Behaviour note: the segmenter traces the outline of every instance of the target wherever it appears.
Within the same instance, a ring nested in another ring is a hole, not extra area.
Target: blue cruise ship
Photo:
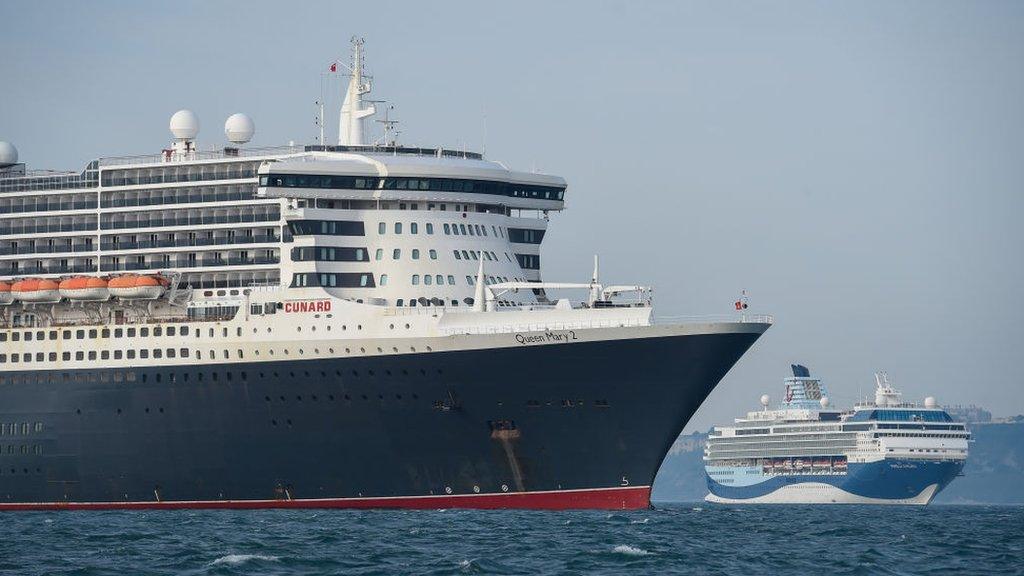
[[[957,422],[929,396],[922,405],[903,402],[883,371],[875,375],[877,387],[874,402],[856,404],[853,410],[832,409],[824,385],[802,365],[792,365],[793,376],[785,379],[786,397],[778,409],[769,410],[769,396],[761,396],[762,409],[735,420],[732,426],[716,427],[707,440],[704,459],[709,493],[705,500],[720,503],[825,503],[926,505],[960,473],[967,457],[970,434],[964,423]]]

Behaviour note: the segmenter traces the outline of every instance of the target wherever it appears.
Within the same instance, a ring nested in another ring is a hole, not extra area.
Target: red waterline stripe
[[[0,503],[0,511],[92,510],[175,509],[269,509],[273,508],[294,509],[439,509],[443,508],[564,510],[575,509],[608,509],[627,510],[648,508],[650,504],[650,486],[637,487],[489,494],[442,495],[400,497],[273,500],[243,500],[83,502]]]

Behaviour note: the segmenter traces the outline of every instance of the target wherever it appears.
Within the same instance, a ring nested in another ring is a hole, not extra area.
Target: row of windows
[[[67,351],[62,352],[60,356],[62,361],[81,360],[108,360],[112,358],[116,360],[141,358],[146,359],[150,358],[150,349],[129,349],[125,351],[121,350],[110,351],[106,350],[96,351],[96,350],[71,352]],[[58,358],[58,352],[40,352],[26,352],[21,354],[15,353],[0,353],[0,363],[56,362]],[[155,347],[152,351],[152,358],[159,359],[164,357],[169,358],[177,358],[178,352],[173,348],[160,349]],[[180,357],[189,358],[189,348],[180,348]]]
[[[38,445],[31,446],[22,444],[20,447],[20,451],[15,445],[7,444],[5,453],[1,444],[0,447],[0,454],[14,455],[19,453],[23,455],[33,454],[38,455],[42,454],[42,447]],[[11,469],[11,473],[15,473],[15,469]]]
[[[423,276],[423,284],[429,286],[433,284],[435,277],[437,286],[445,285],[445,276],[440,274],[433,276],[427,274]],[[411,278],[411,285],[420,285],[420,274],[414,274]],[[447,275],[448,285],[455,285],[455,277],[452,275]],[[387,282],[382,279],[382,285]]]
[[[351,288],[375,288],[374,275],[369,273],[328,273],[318,272],[316,273],[298,273],[293,275],[291,287],[328,287]]]
[[[160,337],[165,334],[171,337],[176,335],[187,336],[189,332],[189,326],[145,327],[134,327],[122,328],[82,329],[72,330],[68,329],[60,330],[35,330],[0,332],[0,342],[11,341],[42,341],[46,339],[53,340],[58,340],[58,335],[61,339],[70,340],[74,334],[74,339],[110,338],[112,333],[115,340],[124,337],[133,338],[137,336],[142,337]]]
[[[137,382],[148,382],[151,375],[146,373],[137,374],[135,371],[103,370],[88,372],[54,372],[17,375],[13,376],[0,376],[0,383],[27,384],[37,384],[67,382]],[[428,371],[422,368],[415,370],[406,369],[394,370],[388,368],[379,373],[373,369],[364,371],[354,370],[318,371],[320,380],[326,380],[330,375],[338,379],[350,376],[354,378],[384,376],[428,376]],[[192,372],[196,379],[202,381],[206,378],[216,381],[222,380],[233,381],[237,378],[244,381],[249,381],[249,372],[243,371],[226,371]],[[190,372],[177,372],[172,372],[151,374],[155,382],[190,381]],[[282,376],[278,371],[268,372],[258,371],[252,378],[264,379],[269,378],[278,379]],[[290,381],[295,382],[299,373],[289,370],[288,375]],[[310,371],[306,370],[300,372],[308,381],[313,375]],[[42,431],[42,423],[36,423],[36,432]],[[441,368],[433,371],[439,375],[444,374]],[[351,349],[345,348],[345,354],[351,353]],[[411,353],[418,350],[414,347],[410,347]],[[377,352],[383,353],[383,348],[378,347]],[[366,353],[366,348],[360,348],[361,353]],[[432,351],[432,347],[427,346],[426,351]],[[297,396],[297,400],[302,400],[302,396]],[[392,348],[396,353],[399,348]],[[200,355],[198,349],[195,354]]]
[[[919,438],[934,439],[938,438],[951,439],[964,439],[968,438],[968,434],[925,434],[903,433],[877,433],[874,437],[890,437],[913,438]]]
[[[442,229],[445,235],[455,235],[489,237],[491,236],[505,238],[504,228],[494,225],[490,225],[491,233],[488,232],[488,225],[460,223],[444,223]],[[403,222],[396,222],[392,224],[392,230],[394,234],[399,235],[403,234],[405,227]],[[409,233],[414,235],[419,234],[420,227],[418,222],[410,222],[408,227]],[[378,234],[383,235],[387,234],[387,224],[381,221],[378,225]],[[425,233],[429,235],[434,235],[434,227],[433,223],[426,223],[424,227]]]
[[[392,250],[392,260],[400,260],[402,251],[399,247]],[[417,261],[421,256],[421,249],[412,249],[410,254],[412,259]],[[379,261],[383,259],[384,253],[384,248],[378,248],[375,253],[375,260]],[[429,258],[433,260],[437,260],[437,252],[433,249],[429,249],[428,252]]]
[[[488,261],[498,261],[499,259],[497,255],[492,251],[481,251],[453,250],[453,253],[456,260],[478,260],[481,255]],[[505,255],[508,261],[512,262],[511,258],[506,251]]]
[[[338,247],[302,247],[298,248],[292,248],[291,257],[292,261],[321,261],[360,262],[368,261],[368,256],[366,248]],[[378,260],[380,260],[382,255],[382,250],[378,249]],[[414,250],[414,259],[418,257],[418,250]],[[430,253],[435,253],[432,249]]]
[[[43,422],[37,422],[33,423],[24,422],[22,423],[0,423],[0,436],[28,435],[34,432],[37,433],[43,431]]]
[[[486,237],[490,236],[487,231],[487,225],[456,223],[449,224],[445,222],[443,229],[445,235],[481,236]],[[505,237],[504,228],[491,225],[492,232],[494,237]]]
[[[294,235],[326,235],[349,236],[365,236],[364,222],[360,221],[340,221],[318,220],[292,220],[288,222],[289,231]]]
[[[454,275],[432,275],[426,274],[422,276],[422,284],[428,286],[433,285],[444,286],[447,278],[447,284],[451,286],[456,286],[456,281]],[[484,276],[486,284],[493,284],[510,281],[507,276]],[[379,278],[379,286],[388,286],[389,278],[387,274],[381,274]],[[413,274],[411,277],[411,285],[420,285],[421,281],[421,274]],[[467,275],[465,280],[469,286],[475,286],[476,280],[475,276]],[[397,306],[402,306],[400,299]],[[454,300],[452,305],[457,305]]]
[[[400,236],[403,232],[403,222],[395,222],[393,225],[393,233]],[[416,221],[409,223],[409,233],[414,235],[419,234],[419,225]],[[378,225],[378,235],[384,235],[387,233],[387,224],[381,221]],[[434,234],[434,227],[432,223],[426,223],[424,228],[426,234],[430,235]]]
[[[376,178],[356,176],[295,174],[271,174],[260,177],[260,186],[333,189],[373,190],[377,189],[394,190],[473,193],[550,200],[563,200],[565,188],[483,180],[440,178]]]

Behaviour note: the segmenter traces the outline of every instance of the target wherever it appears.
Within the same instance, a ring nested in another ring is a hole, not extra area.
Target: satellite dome
[[[760,399],[760,404],[761,402],[762,406],[766,407],[770,404],[770,399],[769,395],[765,394],[763,395],[762,395]]]
[[[822,408],[826,408],[829,406],[830,402],[829,398],[826,396],[822,396],[819,402]]]
[[[192,111],[185,109],[177,112],[172,116],[169,125],[170,130],[176,139],[189,140],[194,139],[198,133],[200,127],[198,118]]]
[[[5,141],[0,141],[0,166],[15,164],[18,162],[18,152],[14,145]]]
[[[251,140],[255,130],[255,126],[253,120],[245,114],[241,113],[237,113],[232,115],[226,120],[224,129],[226,137],[231,143],[242,144]]]
[[[925,398],[924,403],[925,407],[930,409],[937,407],[937,402],[935,397],[930,396]]]

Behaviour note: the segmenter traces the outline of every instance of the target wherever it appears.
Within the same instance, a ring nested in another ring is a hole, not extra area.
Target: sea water
[[[61,575],[402,574],[946,574],[1024,574],[1024,507],[942,506],[916,507],[814,506],[727,506],[698,504],[658,504],[654,510],[557,512],[440,510],[432,511],[333,511],[329,510],[64,512],[0,513],[0,573]]]

